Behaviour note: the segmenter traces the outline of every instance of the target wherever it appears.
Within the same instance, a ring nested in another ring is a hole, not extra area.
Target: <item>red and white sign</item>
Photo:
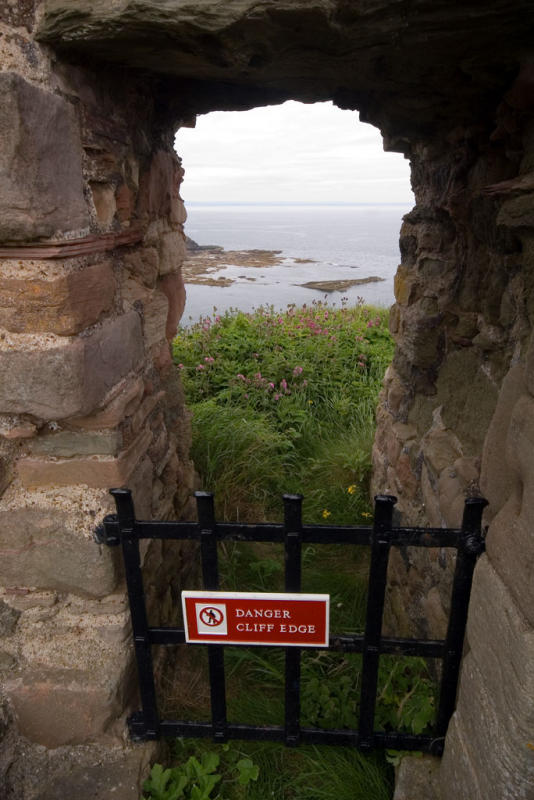
[[[329,631],[329,594],[221,592],[182,591],[182,601],[186,642],[194,643],[248,645],[272,645],[310,647],[328,647]]]

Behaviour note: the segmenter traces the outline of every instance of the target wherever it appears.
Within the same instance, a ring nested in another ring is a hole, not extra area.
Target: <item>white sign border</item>
[[[207,591],[195,590],[183,590],[181,593],[182,609],[186,644],[208,644],[250,646],[277,647],[325,648],[329,647],[330,623],[330,595],[313,593],[278,593],[244,592]],[[201,641],[189,638],[189,633],[185,599],[199,599],[203,598],[214,601],[227,599],[260,600],[273,600],[294,602],[311,601],[319,601],[325,603],[326,612],[325,641],[321,643],[314,643],[309,645],[284,641],[278,642],[271,641],[267,642],[251,641],[219,640],[213,635]]]

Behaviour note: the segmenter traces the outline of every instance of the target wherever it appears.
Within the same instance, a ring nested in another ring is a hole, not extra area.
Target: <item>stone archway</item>
[[[26,0],[0,6],[1,94],[0,290],[1,584],[0,620],[5,636],[0,659],[11,722],[4,727],[4,762],[10,765],[8,784],[26,798],[58,796],[62,758],[85,771],[120,734],[132,665],[124,634],[128,624],[120,573],[110,553],[101,553],[91,539],[91,526],[107,507],[106,489],[115,482],[138,488],[139,515],[180,515],[186,507],[193,476],[188,457],[187,415],[170,362],[168,343],[183,309],[181,167],[171,148],[174,130],[206,110],[246,108],[292,98],[306,101],[331,99],[381,128],[386,146],[410,157],[416,204],[401,231],[402,263],[397,276],[393,326],[398,348],[384,388],[375,447],[375,486],[395,492],[410,520],[455,523],[464,493],[481,488],[490,501],[488,552],[477,569],[460,695],[441,770],[442,798],[519,797],[527,791],[532,684],[532,609],[529,568],[533,554],[528,497],[534,470],[531,457],[532,421],[532,168],[534,83],[531,37],[533,14],[530,2],[467,3],[455,8],[428,0],[392,3],[322,0],[167,2],[88,2],[84,0]],[[439,629],[444,601],[441,563],[421,564],[408,557],[392,574],[391,611],[407,625],[424,615]],[[149,553],[153,574],[162,577],[162,561]],[[35,775],[21,766],[30,747]]]

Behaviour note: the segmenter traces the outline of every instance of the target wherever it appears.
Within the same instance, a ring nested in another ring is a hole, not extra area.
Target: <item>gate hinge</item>
[[[117,515],[112,514],[106,516],[103,521],[102,524],[98,525],[94,531],[94,540],[99,544],[104,544],[108,546],[118,546],[120,543],[119,527]]]

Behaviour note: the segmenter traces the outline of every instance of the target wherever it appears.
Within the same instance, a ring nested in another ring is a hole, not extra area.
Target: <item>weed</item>
[[[240,753],[228,745],[224,745],[221,751],[223,757],[222,764],[220,754],[211,750],[205,750],[199,760],[193,754],[181,765],[165,769],[158,763],[153,766],[149,777],[145,782],[143,800],[223,800],[224,796],[237,800],[245,797],[244,790],[251,781],[258,781],[259,767],[247,756],[243,757]],[[212,794],[219,785],[223,793]]]

